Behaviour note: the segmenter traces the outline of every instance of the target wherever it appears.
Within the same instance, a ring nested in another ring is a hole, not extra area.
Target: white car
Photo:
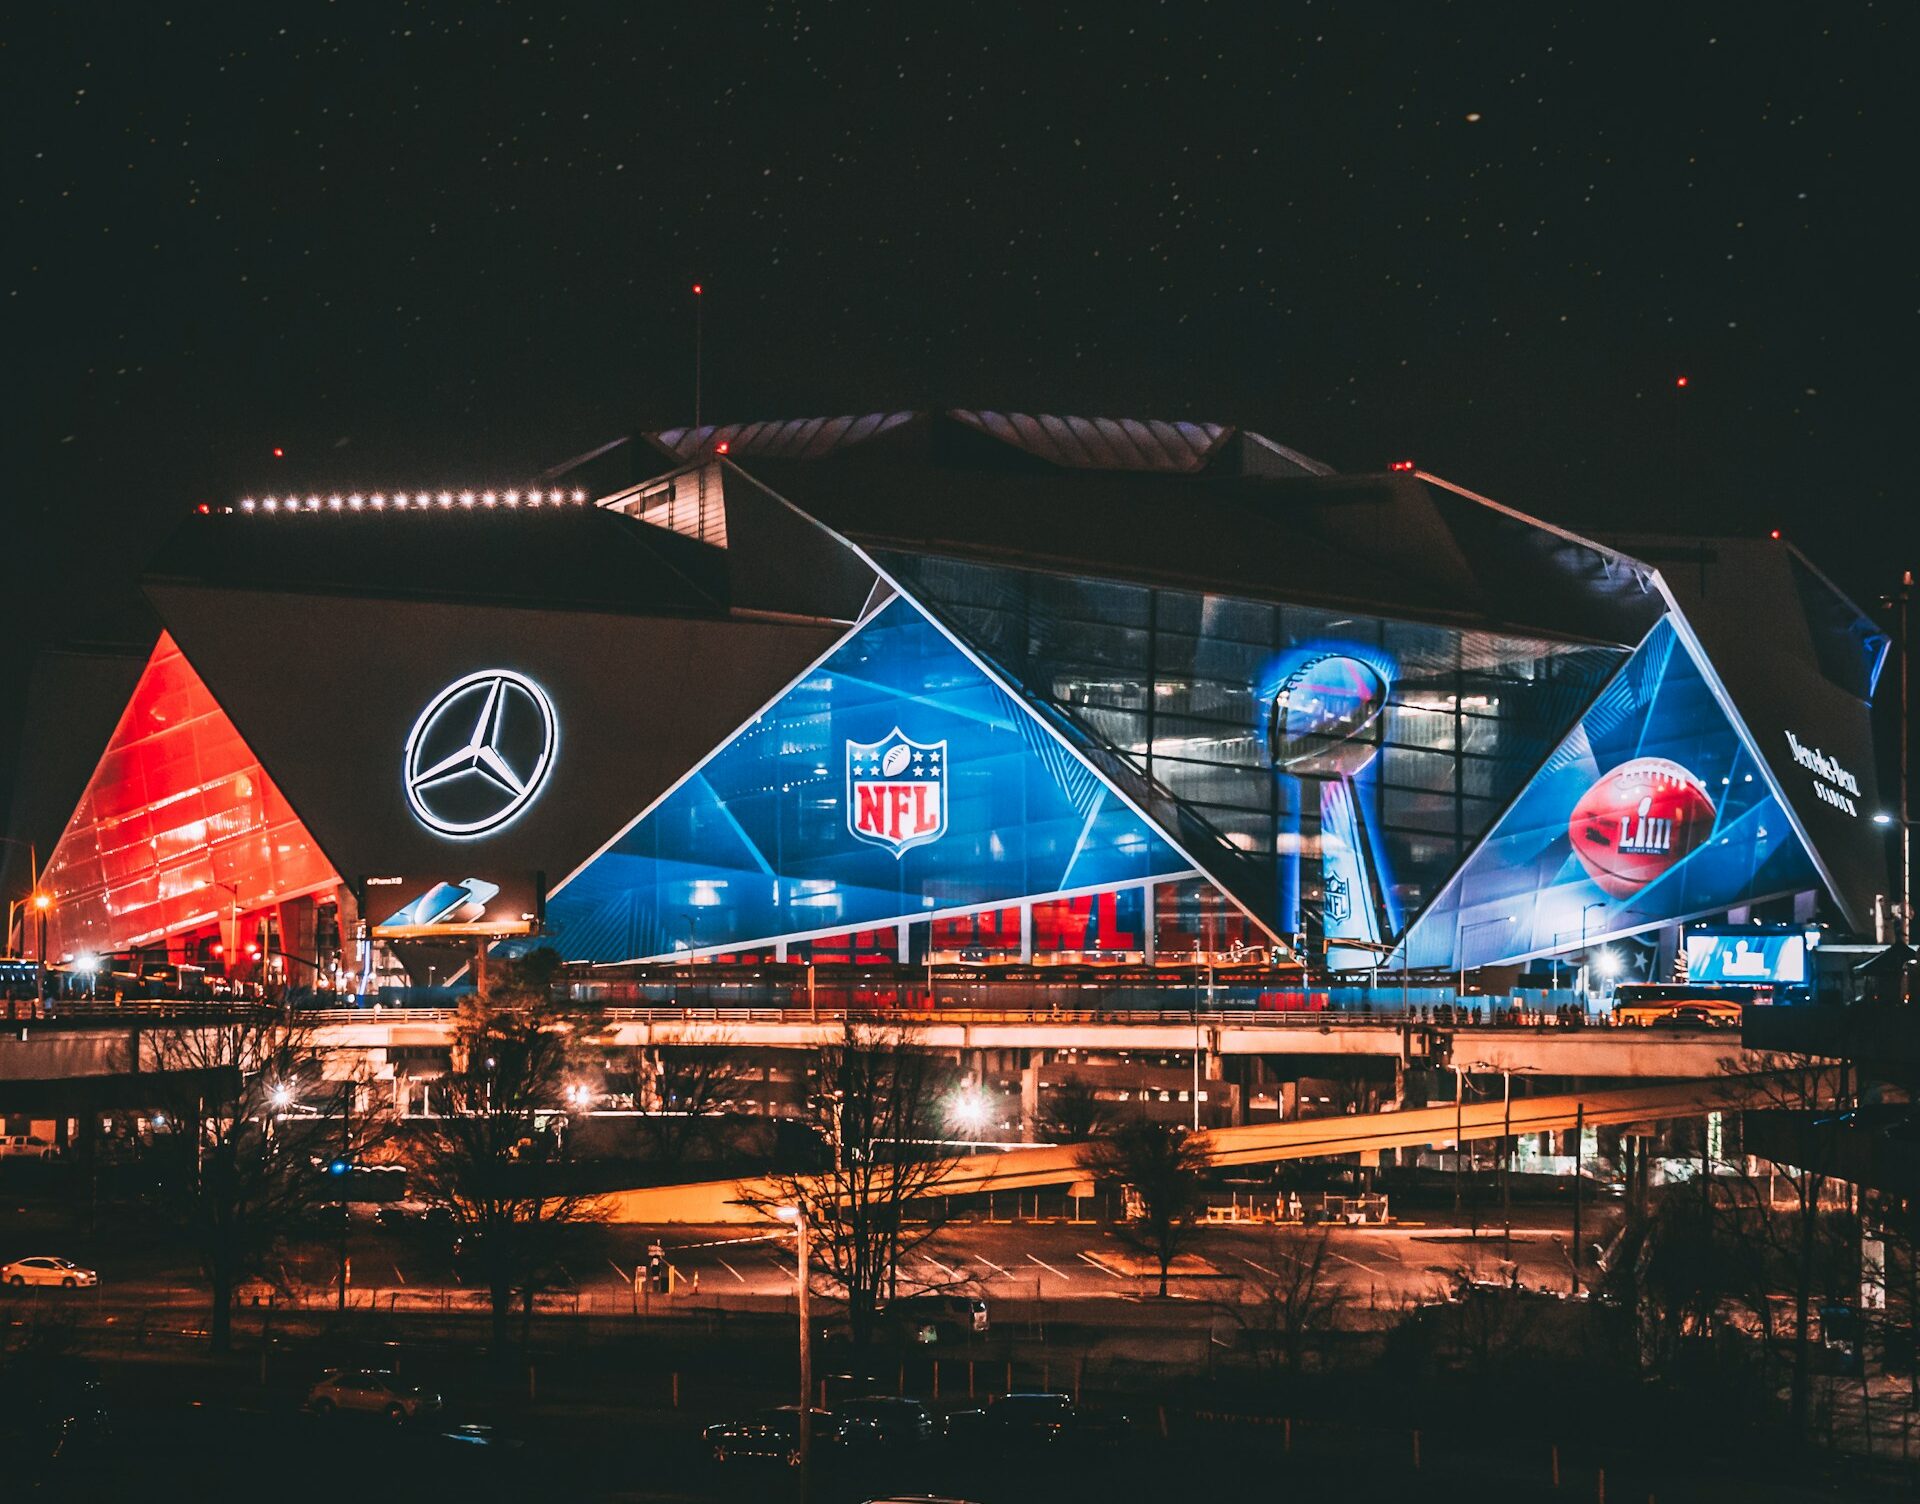
[[[410,1421],[443,1408],[440,1394],[419,1387],[403,1384],[389,1372],[368,1370],[330,1371],[310,1391],[307,1402],[309,1408],[320,1415],[351,1411],[381,1415],[397,1422]]]
[[[57,1145],[30,1135],[15,1135],[0,1135],[0,1157],[25,1157],[43,1159],[52,1159],[60,1153]]]
[[[95,1287],[99,1281],[96,1271],[83,1268],[66,1259],[53,1256],[33,1256],[17,1260],[0,1267],[0,1281],[10,1286],[43,1285],[70,1287]]]

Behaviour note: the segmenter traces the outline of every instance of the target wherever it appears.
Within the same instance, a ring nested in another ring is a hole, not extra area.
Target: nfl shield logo
[[[1324,879],[1324,920],[1329,925],[1343,925],[1351,916],[1351,906],[1349,886],[1346,880],[1337,873],[1330,873]]]
[[[846,743],[848,827],[856,839],[890,849],[896,857],[910,849],[937,840],[947,831],[947,741],[925,744],[910,740],[897,727],[876,743]]]

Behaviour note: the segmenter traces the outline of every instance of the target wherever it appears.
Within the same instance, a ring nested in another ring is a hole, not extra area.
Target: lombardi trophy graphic
[[[1387,702],[1388,686],[1383,672],[1373,664],[1345,652],[1327,651],[1305,656],[1281,681],[1268,711],[1267,746],[1275,771],[1318,789],[1324,932],[1330,970],[1370,964],[1378,959],[1375,949],[1341,949],[1335,942],[1349,938],[1377,948],[1387,928],[1384,888],[1355,780],[1372,762],[1379,747],[1378,722]],[[1294,794],[1294,833],[1298,832],[1298,801],[1308,795],[1305,787],[1296,787]]]

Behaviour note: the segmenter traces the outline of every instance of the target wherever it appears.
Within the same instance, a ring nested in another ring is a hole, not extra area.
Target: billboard
[[[369,892],[361,914],[372,927],[444,884],[485,881],[501,888],[485,905],[489,923],[515,924],[535,907],[526,874],[569,871],[606,842],[636,807],[657,796],[832,643],[845,628],[829,625],[667,618],[428,601],[329,597],[164,585],[153,592],[164,615],[178,627],[181,647],[337,873],[401,879]],[[289,642],[328,644],[327,651],[287,653]]]
[[[1655,627],[1430,908],[1415,922],[1391,964],[1418,967],[1475,966],[1557,952],[1763,898],[1818,888],[1821,880],[1771,780],[1726,712],[1670,618]]]
[[[357,882],[362,916],[368,923],[370,936],[376,940],[516,936],[537,933],[541,925],[544,876],[538,873],[464,875],[458,867],[408,874],[369,874]]]
[[[1194,864],[1100,778],[1057,732],[1000,686],[909,600],[897,595],[762,712],[750,720],[550,895],[546,919],[559,947],[570,957],[608,962],[719,952],[985,908],[1025,898],[1089,892],[1194,872]]]

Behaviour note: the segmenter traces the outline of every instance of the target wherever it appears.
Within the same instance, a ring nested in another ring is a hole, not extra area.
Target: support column
[[[1023,901],[1019,904],[1020,926],[1020,959],[1023,964],[1031,964],[1033,957],[1033,924],[1031,902]]]
[[[1028,1143],[1034,1142],[1037,1136],[1036,1129],[1040,1111],[1040,1066],[1046,1052],[1039,1050],[1029,1050],[1021,1081],[1021,1141]]]

